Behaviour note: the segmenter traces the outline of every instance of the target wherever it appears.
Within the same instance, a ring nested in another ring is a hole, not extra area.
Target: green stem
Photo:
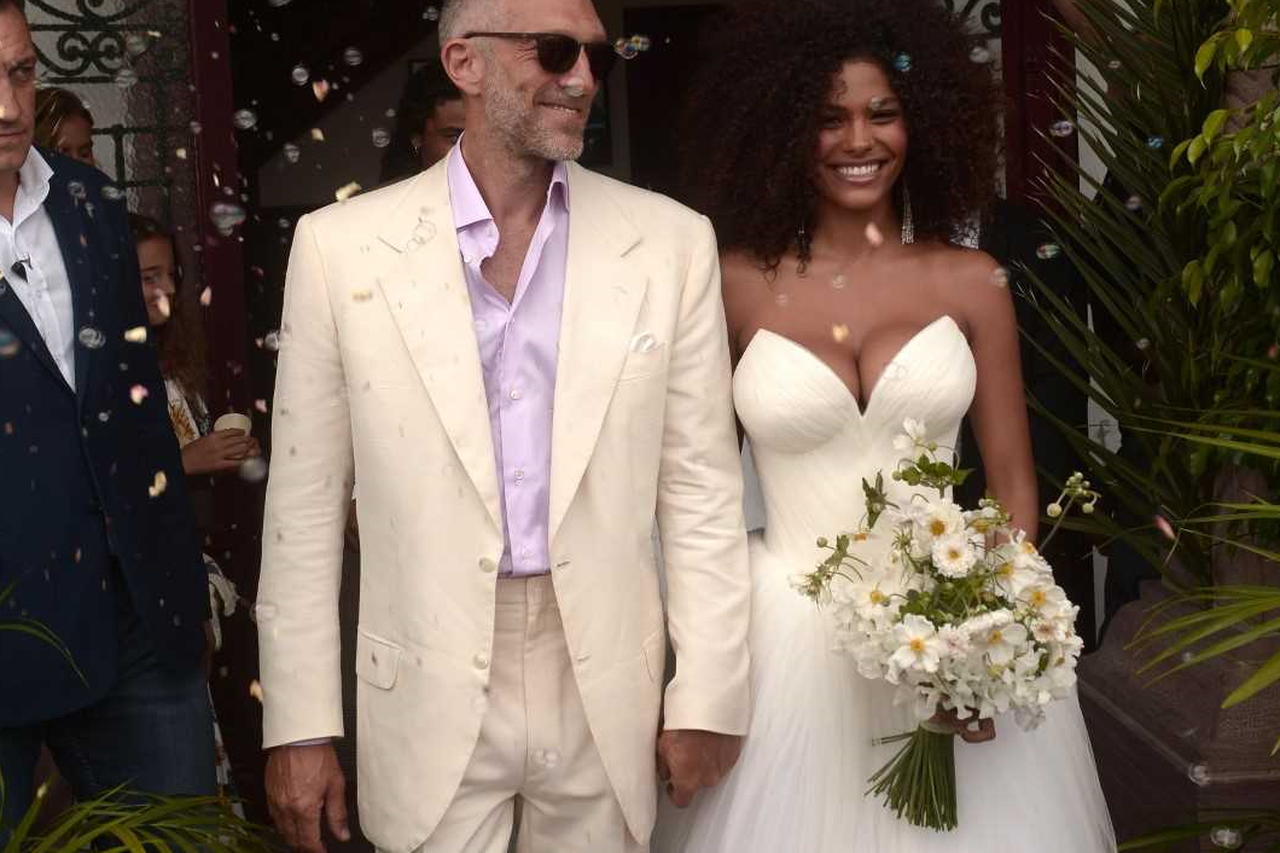
[[[958,827],[954,754],[954,733],[934,733],[921,727],[905,738],[905,742],[885,766],[871,777],[869,793],[882,797],[887,808],[914,825],[948,832]],[[890,742],[902,740],[904,735],[879,741]]]

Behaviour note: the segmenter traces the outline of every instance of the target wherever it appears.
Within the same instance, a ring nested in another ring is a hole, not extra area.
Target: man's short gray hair
[[[444,0],[438,24],[438,37],[442,45],[448,40],[461,37],[467,32],[492,28],[500,12],[500,7],[504,0]]]

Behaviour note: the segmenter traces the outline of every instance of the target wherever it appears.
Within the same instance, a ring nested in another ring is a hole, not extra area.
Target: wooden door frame
[[[1050,169],[1061,165],[1061,158],[1042,132],[1060,117],[1055,107],[1050,69],[1074,52],[1059,28],[1051,0],[1002,0],[1002,32],[1003,78],[1006,105],[1005,116],[1006,191],[1009,202],[1034,204],[1035,187]],[[1056,140],[1072,157],[1077,156],[1074,137],[1068,140]]]

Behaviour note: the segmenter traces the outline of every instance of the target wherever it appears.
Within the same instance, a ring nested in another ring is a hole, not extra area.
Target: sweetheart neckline
[[[944,320],[949,321],[956,331],[963,335],[958,323],[950,314],[944,313],[918,330],[902,344],[888,361],[875,381],[868,396],[865,409],[861,405],[858,397],[828,362],[808,347],[785,335],[765,327],[758,329],[744,349],[738,365],[734,372],[734,377],[761,334],[767,334],[788,344],[808,356],[822,367],[830,377],[836,381],[850,401],[860,420],[864,420],[868,417],[888,368],[908,350],[917,340]]]

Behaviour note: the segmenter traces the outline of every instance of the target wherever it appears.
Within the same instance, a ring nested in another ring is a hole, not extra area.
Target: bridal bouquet
[[[831,554],[811,573],[795,580],[796,588],[833,612],[837,649],[852,656],[861,675],[897,686],[895,702],[912,706],[919,724],[915,731],[881,739],[880,743],[902,742],[896,755],[870,779],[870,792],[884,798],[888,808],[915,825],[950,831],[957,826],[954,751],[955,724],[943,719],[978,722],[1012,710],[1020,727],[1031,730],[1043,719],[1045,706],[1068,695],[1076,680],[1075,667],[1083,643],[1073,630],[1077,609],[1055,583],[1050,566],[996,500],[982,499],[977,509],[966,511],[947,497],[949,488],[962,482],[968,473],[938,459],[938,448],[920,422],[908,419],[894,446],[905,455],[890,477],[916,490],[908,501],[893,503],[886,493],[883,472],[863,483],[867,510],[857,529],[816,543]],[[1059,499],[1049,506],[1049,516],[1059,518],[1078,501],[1084,513],[1092,512],[1098,497],[1081,474],[1074,474]]]

